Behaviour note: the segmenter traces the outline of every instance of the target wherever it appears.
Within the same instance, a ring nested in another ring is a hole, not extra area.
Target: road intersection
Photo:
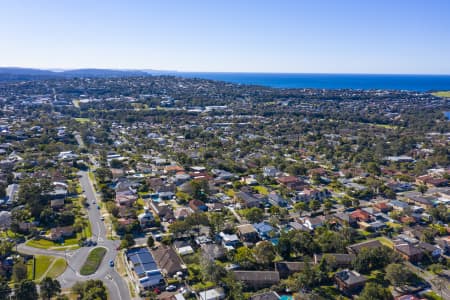
[[[39,249],[22,244],[18,245],[18,250],[23,253],[34,255],[38,254],[62,257],[66,259],[68,266],[63,274],[57,278],[61,284],[61,288],[70,288],[76,281],[84,281],[90,279],[99,279],[103,281],[109,292],[109,299],[114,300],[126,300],[131,299],[128,287],[125,280],[120,276],[114,268],[109,266],[109,261],[114,261],[118,255],[117,249],[120,243],[119,241],[115,241],[107,239],[108,231],[104,223],[101,219],[101,213],[96,204],[92,205],[98,201],[91,181],[86,171],[79,171],[80,183],[89,204],[88,215],[91,226],[93,240],[97,241],[97,247],[101,246],[108,249],[98,269],[94,274],[87,276],[82,276],[79,272],[88,255],[89,251],[93,249],[92,247],[82,247],[76,250],[70,250],[62,251],[46,249]]]

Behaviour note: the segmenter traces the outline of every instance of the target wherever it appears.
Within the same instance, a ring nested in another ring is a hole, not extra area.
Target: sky
[[[210,72],[278,72],[301,73],[370,73],[393,74],[450,74],[450,0],[329,0],[147,0],[0,0],[0,66],[12,66],[54,69],[93,68],[144,69]]]

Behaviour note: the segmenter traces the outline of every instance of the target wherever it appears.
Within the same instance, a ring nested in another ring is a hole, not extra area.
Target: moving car
[[[111,260],[109,262],[110,267],[114,267],[114,262],[115,261]]]

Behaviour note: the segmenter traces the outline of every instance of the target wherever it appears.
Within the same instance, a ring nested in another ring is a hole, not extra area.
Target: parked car
[[[166,287],[166,291],[167,291],[171,292],[176,290],[178,288],[174,285],[170,285]]]

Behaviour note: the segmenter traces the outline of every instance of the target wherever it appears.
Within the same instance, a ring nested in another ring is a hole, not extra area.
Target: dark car
[[[97,209],[100,209],[100,206],[97,205]]]

